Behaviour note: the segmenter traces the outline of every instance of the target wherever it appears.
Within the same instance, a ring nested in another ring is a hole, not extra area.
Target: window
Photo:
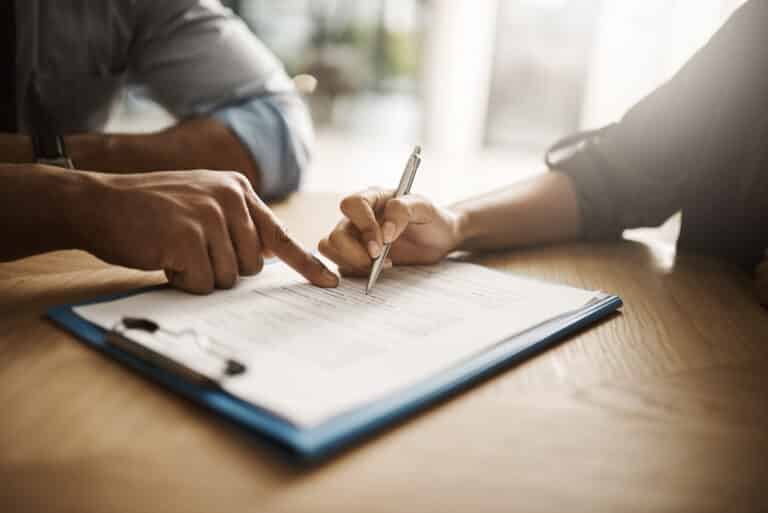
[[[283,61],[291,75],[306,73],[317,79],[317,89],[309,99],[315,121],[319,128],[373,132],[381,136],[400,132],[400,137],[409,137],[420,128],[420,102],[418,96],[419,66],[425,5],[415,0],[242,0],[230,4],[246,21],[254,31]],[[412,133],[401,133],[405,128]]]
[[[600,0],[521,0],[499,2],[495,53],[489,100],[486,133],[486,144],[540,148],[559,136],[578,129],[581,115],[600,4]]]

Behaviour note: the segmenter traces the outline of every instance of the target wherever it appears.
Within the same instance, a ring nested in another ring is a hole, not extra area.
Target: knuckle
[[[395,190],[391,189],[387,189],[379,187],[375,187],[373,191],[375,200],[380,204],[388,200],[393,198],[395,194]]]
[[[366,192],[363,200],[370,204],[371,208],[380,209],[382,204],[385,199],[388,191],[380,187],[370,187]]]
[[[247,178],[243,173],[239,172],[231,171],[233,172],[229,172],[229,176],[241,187],[249,187],[249,182]]]
[[[271,211],[258,194],[252,191],[245,194],[246,203],[248,204],[252,215],[261,222],[269,222],[273,218]]]
[[[202,242],[204,239],[204,231],[198,224],[189,222],[187,223],[182,223],[175,231],[175,235],[178,241],[178,245],[185,249],[198,248],[202,246]]]
[[[222,224],[224,217],[224,212],[221,206],[217,202],[210,200],[202,203],[199,210],[201,219],[206,223],[218,225]]]
[[[290,237],[286,229],[278,222],[268,221],[270,222],[262,223],[259,227],[259,233],[264,247],[273,248],[284,245],[290,242]]]
[[[197,184],[204,183],[210,181],[212,177],[215,177],[215,173],[209,170],[203,169],[192,169],[194,170],[184,171],[191,180],[193,184]]]
[[[385,214],[387,217],[402,218],[407,218],[409,215],[409,208],[402,200],[398,199],[391,199],[387,204],[385,208]]]
[[[331,234],[338,232],[349,232],[353,229],[354,225],[351,221],[344,219],[339,221],[332,231]]]
[[[241,213],[238,211],[228,216],[228,225],[235,236],[235,240],[242,240],[242,244],[260,249],[262,245],[258,228],[253,221],[247,211]]]
[[[338,246],[343,243],[346,238],[342,230],[335,230],[329,235],[328,239],[331,245]]]
[[[227,170],[229,171],[220,171],[221,176],[223,177],[225,182],[232,187],[239,187],[243,185],[243,175],[236,171]]]
[[[355,195],[348,196],[343,199],[340,204],[340,209],[343,214],[349,216],[352,210],[358,205],[362,202],[362,197],[358,194],[353,194]]]
[[[273,236],[275,243],[282,245],[283,244],[290,243],[291,239],[288,231],[282,224],[276,223],[273,229]]]
[[[230,202],[235,201],[239,202],[243,196],[247,186],[244,182],[248,182],[241,174],[233,172],[226,172],[225,175],[217,192],[219,197],[224,201]]]
[[[233,178],[238,188],[240,193],[254,193],[253,187],[248,177],[243,174],[238,172],[234,174]]]
[[[422,217],[434,218],[438,216],[438,209],[433,203],[423,196],[416,196],[409,199],[409,210],[412,215]]]

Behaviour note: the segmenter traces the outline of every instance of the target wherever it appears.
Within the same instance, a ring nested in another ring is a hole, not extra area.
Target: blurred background
[[[281,58],[292,76],[310,75],[318,81],[314,92],[306,96],[315,121],[318,139],[315,158],[303,184],[305,190],[347,192],[375,184],[395,187],[410,148],[416,143],[424,144],[425,162],[414,189],[442,201],[450,201],[544,171],[541,156],[554,139],[583,128],[593,128],[618,120],[629,107],[672,75],[716,30],[743,0],[422,0],[224,0],[224,4],[240,15],[257,36]],[[109,128],[113,131],[154,131],[171,122],[169,115],[150,102],[128,94]]]

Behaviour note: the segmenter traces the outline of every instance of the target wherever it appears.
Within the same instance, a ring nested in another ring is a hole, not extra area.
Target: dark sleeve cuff
[[[561,172],[571,178],[576,193],[581,215],[582,237],[588,240],[615,240],[621,238],[624,228],[620,213],[615,204],[616,191],[612,190],[604,168],[606,164],[595,149],[593,142],[588,142],[580,149],[570,156],[553,164],[551,170]]]

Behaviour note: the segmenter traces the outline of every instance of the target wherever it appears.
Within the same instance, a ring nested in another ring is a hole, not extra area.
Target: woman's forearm
[[[570,178],[562,173],[551,172],[520,183],[474,198],[462,201],[451,207],[459,216],[460,245],[458,249],[469,251],[488,250],[535,245],[577,239],[581,233],[581,216],[575,191]]]

